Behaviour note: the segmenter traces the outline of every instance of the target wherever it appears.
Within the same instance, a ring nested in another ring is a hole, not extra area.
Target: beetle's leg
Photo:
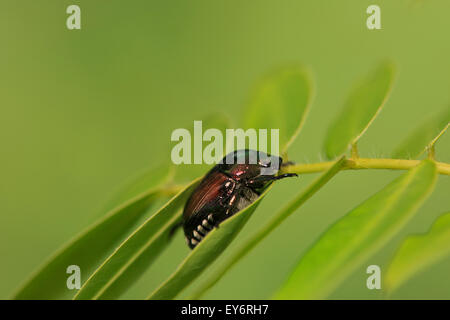
[[[227,198],[233,193],[236,186],[236,182],[234,180],[230,179],[223,184],[221,188],[219,197],[220,201],[220,205],[224,205]]]
[[[235,191],[236,186],[236,182],[234,180],[230,179],[225,183],[223,187],[226,194],[229,196]]]
[[[226,215],[229,215],[234,206],[240,191],[240,189],[237,185],[236,182],[233,188],[233,192],[229,194],[229,197],[227,203],[226,202],[227,209],[225,212]],[[218,227],[218,226],[219,225],[215,226]]]
[[[228,199],[235,197],[236,189],[236,183],[234,180],[230,179],[223,185],[223,187],[225,195],[223,196],[221,196],[220,203],[223,206],[228,206],[230,205],[230,201]],[[227,209],[227,213],[228,215],[228,211]]]
[[[232,195],[229,202],[228,203],[228,207],[226,211],[227,216],[228,215],[235,202],[237,197],[236,194],[236,193]]]
[[[299,176],[295,173],[287,173],[277,176],[259,176],[256,178],[252,180],[248,181],[249,186],[250,185],[254,183],[263,182],[273,181],[283,179],[289,177],[295,177]]]
[[[285,173],[287,174],[283,174],[278,176],[272,177],[273,178],[269,180],[278,180],[289,177],[298,177],[298,174],[294,173]]]

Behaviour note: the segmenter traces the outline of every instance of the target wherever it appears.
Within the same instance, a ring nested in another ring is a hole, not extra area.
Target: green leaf
[[[434,187],[437,175],[436,163],[426,160],[395,180],[339,220],[324,233],[303,256],[291,275],[275,297],[279,299],[324,299],[343,282],[352,272],[388,242],[406,223],[429,195]]]
[[[171,299],[175,298],[178,294],[200,275],[227,247],[243,227],[270,188],[270,186],[257,200],[222,223],[212,231],[196,246],[168,279],[147,298],[149,299],[158,300]]]
[[[437,140],[442,136],[449,126],[450,120],[450,108],[447,108],[429,120],[410,134],[396,149],[393,154],[393,158],[415,158],[420,156],[428,149],[433,147]]]
[[[175,172],[174,168],[166,165],[163,165],[156,168],[149,169],[139,174],[124,185],[114,196],[108,203],[108,210],[116,207],[122,204],[140,194],[148,190],[157,185],[161,185],[163,183],[168,183],[173,179]]]
[[[135,228],[136,224],[146,213],[150,205],[164,192],[161,186],[169,175],[170,169],[166,168],[158,168],[153,179],[149,176],[145,184],[148,190],[134,197],[112,210],[96,223],[76,237],[51,257],[14,296],[15,299],[68,299],[74,296],[75,292],[67,288],[66,283],[68,275],[65,270],[71,265],[76,265],[80,267],[83,276],[82,280],[86,279],[127,235]],[[126,195],[132,196],[131,192]]]
[[[181,221],[182,209],[187,199],[198,184],[201,179],[197,179],[177,194],[164,206],[157,212],[148,219],[125,240],[120,245],[102,264],[88,279],[76,295],[74,299],[113,299],[118,297],[129,287],[135,282],[150,264],[154,262],[163,249],[168,245],[173,228]]]
[[[293,199],[280,211],[263,227],[246,241],[230,258],[220,264],[219,269],[206,281],[200,286],[190,298],[191,299],[198,299],[211,288],[239,261],[244,257],[277,227],[309,199],[318,191],[332,178],[342,169],[345,162],[345,156],[342,156],[321,175],[303,191]]]
[[[424,234],[408,236],[400,246],[389,266],[385,278],[385,288],[387,292],[392,293],[405,282],[419,272],[449,256],[450,254],[450,212],[439,217],[428,232]]]
[[[355,144],[364,133],[379,113],[386,101],[392,88],[394,76],[394,68],[392,64],[388,63],[383,63],[377,67],[377,69],[364,80],[358,84],[356,88],[351,92],[340,114],[330,127],[325,139],[325,151],[328,158],[332,158],[346,152],[351,144]]]
[[[270,75],[260,83],[256,90],[246,111],[244,118],[244,127],[258,129],[279,129],[279,136],[280,150],[284,153],[298,134],[305,120],[311,104],[313,95],[313,87],[310,72],[301,67],[292,67],[280,70]],[[268,130],[268,147],[266,151],[271,151],[270,146],[270,130]]]

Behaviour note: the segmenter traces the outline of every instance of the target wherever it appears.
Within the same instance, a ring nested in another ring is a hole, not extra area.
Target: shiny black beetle
[[[277,175],[282,165],[282,158],[257,151],[245,149],[232,152],[210,170],[190,196],[184,208],[183,217],[183,228],[188,246],[192,249],[216,226],[256,200],[261,193],[269,186],[272,181],[298,175],[291,173]]]

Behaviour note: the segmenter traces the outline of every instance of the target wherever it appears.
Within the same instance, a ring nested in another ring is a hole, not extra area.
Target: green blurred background
[[[158,1],[0,0],[0,143],[0,298],[8,298],[14,289],[55,250],[102,215],[102,207],[127,179],[146,168],[169,161],[170,135],[173,129],[188,126],[213,111],[226,111],[237,124],[253,85],[270,70],[294,62],[306,63],[315,73],[316,98],[304,128],[290,151],[290,158],[298,162],[321,161],[323,136],[353,84],[382,59],[389,58],[396,62],[399,72],[393,92],[383,111],[359,143],[362,156],[388,156],[395,146],[417,125],[450,104],[450,22],[448,17],[450,2],[446,0],[370,0],[321,1],[281,0],[224,1],[198,0]],[[286,277],[303,252],[328,225],[397,176],[399,172],[375,171],[341,173],[229,273],[204,298],[269,298]],[[355,273],[331,298],[383,298],[382,292],[367,290],[365,267],[370,264],[385,266],[398,243],[408,233],[425,231],[436,217],[449,209],[450,178],[441,176],[434,193],[399,236]],[[392,298],[450,298],[450,263],[449,259],[417,276],[395,294]],[[123,298],[143,298],[174,268],[188,250],[179,232],[170,247]],[[310,175],[277,184],[225,255],[272,215],[284,203],[315,177]],[[82,12],[82,30],[69,31],[66,27],[66,7],[78,3]],[[366,29],[366,8],[373,3],[381,6],[382,31]],[[438,144],[438,160],[450,162],[450,136],[448,132]]]

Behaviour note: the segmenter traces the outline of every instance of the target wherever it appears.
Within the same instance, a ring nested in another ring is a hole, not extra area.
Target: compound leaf
[[[335,289],[361,264],[384,245],[402,228],[432,191],[437,177],[437,171],[435,163],[429,160],[425,160],[416,167],[396,179],[335,223],[317,240],[303,256],[294,270],[275,297],[281,299],[324,299]]]

